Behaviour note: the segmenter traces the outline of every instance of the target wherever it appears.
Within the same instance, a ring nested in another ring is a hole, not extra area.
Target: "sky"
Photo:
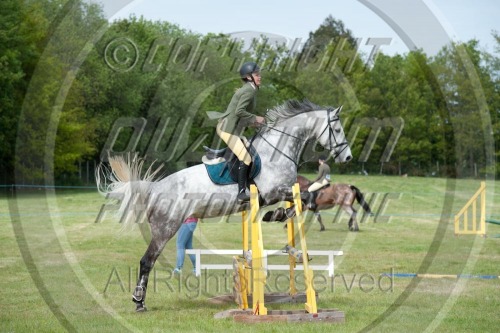
[[[260,0],[246,1],[224,0],[214,1],[190,0],[177,1],[163,0],[100,0],[110,21],[120,18],[126,18],[133,14],[138,17],[143,16],[148,19],[168,21],[177,24],[184,29],[203,34],[211,32],[229,34],[240,32],[239,37],[250,38],[265,34],[287,43],[290,47],[294,41],[305,42],[310,32],[315,31],[328,15],[343,21],[346,26],[360,42],[359,52],[370,53],[376,45],[384,54],[406,53],[409,49],[422,48],[428,55],[434,55],[445,44],[451,40],[458,41],[467,41],[474,38],[479,40],[481,48],[494,53],[496,44],[491,34],[493,30],[500,32],[500,1],[496,0],[363,0],[313,0],[309,1],[289,0]]]

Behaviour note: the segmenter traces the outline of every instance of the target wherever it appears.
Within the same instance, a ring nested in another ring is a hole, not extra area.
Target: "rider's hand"
[[[256,123],[259,124],[265,124],[266,122],[265,118],[261,116],[256,116]]]

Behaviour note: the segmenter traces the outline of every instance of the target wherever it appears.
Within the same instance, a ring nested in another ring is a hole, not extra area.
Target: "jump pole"
[[[295,275],[296,261],[294,256],[289,256],[289,279],[290,277],[289,291],[290,295],[294,296],[298,293],[295,285]],[[295,229],[293,219],[288,219],[286,223],[287,223],[287,232],[288,246],[295,247]],[[286,208],[292,207],[291,201],[286,203]]]
[[[249,283],[250,279],[251,267],[250,267],[247,259],[249,252],[249,246],[248,223],[249,218],[248,213],[246,210],[242,212],[242,231],[243,257],[243,262],[238,261],[236,258],[233,258],[234,262],[237,263],[237,273],[239,278],[241,295],[241,299],[239,303],[240,309],[248,309],[248,296],[251,292]]]
[[[266,281],[266,273],[263,264],[263,247],[262,230],[260,220],[258,216],[260,207],[259,204],[257,187],[254,185],[250,185],[250,200],[251,204],[250,211],[251,234],[252,258],[252,282],[253,286],[252,291],[252,302],[253,304],[252,309],[254,314],[263,315],[267,315],[267,309],[265,306],[264,294]]]
[[[300,188],[297,182],[293,187],[293,193],[294,203],[296,211],[296,216],[300,239],[302,250],[303,263],[304,273],[306,288],[306,299],[305,308],[308,313],[313,314],[317,314],[318,310],[317,311],[316,295],[315,291],[313,287],[313,271],[308,266],[309,261],[306,242],[304,226],[305,215],[302,211],[302,203],[300,193]]]

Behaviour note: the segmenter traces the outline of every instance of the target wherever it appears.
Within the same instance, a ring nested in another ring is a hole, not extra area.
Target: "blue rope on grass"
[[[494,275],[484,275],[462,274],[428,274],[406,273],[383,273],[382,276],[390,277],[405,278],[416,278],[414,277],[423,278],[454,278],[461,279],[459,278],[474,279],[488,279],[486,280],[500,279],[500,276]]]

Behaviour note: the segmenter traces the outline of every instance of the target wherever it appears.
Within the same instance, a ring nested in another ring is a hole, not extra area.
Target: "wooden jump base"
[[[253,323],[274,322],[314,322],[337,323],[345,323],[345,317],[344,312],[334,309],[318,309],[316,313],[309,313],[304,310],[268,310],[266,315],[254,315],[250,309],[244,310],[236,309],[238,310],[229,310],[216,314],[215,318],[218,319],[233,317],[234,322],[239,322],[251,324]]]
[[[301,251],[295,248],[295,226],[292,219],[287,220],[287,227],[288,242],[286,247],[289,258],[289,293],[275,293],[265,294],[266,276],[265,271],[263,241],[257,189],[255,185],[250,186],[250,214],[249,219],[245,210],[242,215],[242,227],[243,249],[244,258],[233,257],[233,283],[234,299],[239,306],[238,310],[229,310],[216,314],[214,318],[224,318],[233,317],[233,321],[248,323],[271,322],[330,322],[343,323],[345,319],[344,312],[334,309],[317,309],[317,294],[313,287],[313,271],[309,266],[309,257],[305,238],[304,221],[299,185],[295,184],[292,189],[296,214],[297,225],[300,239]],[[266,302],[276,303],[297,302],[305,297],[304,310],[267,310]],[[295,269],[298,262],[303,263],[304,277],[306,289],[303,295],[298,294],[295,285]],[[249,247],[249,235],[248,231],[249,223],[251,228],[251,253]],[[250,309],[249,303],[253,303]]]

